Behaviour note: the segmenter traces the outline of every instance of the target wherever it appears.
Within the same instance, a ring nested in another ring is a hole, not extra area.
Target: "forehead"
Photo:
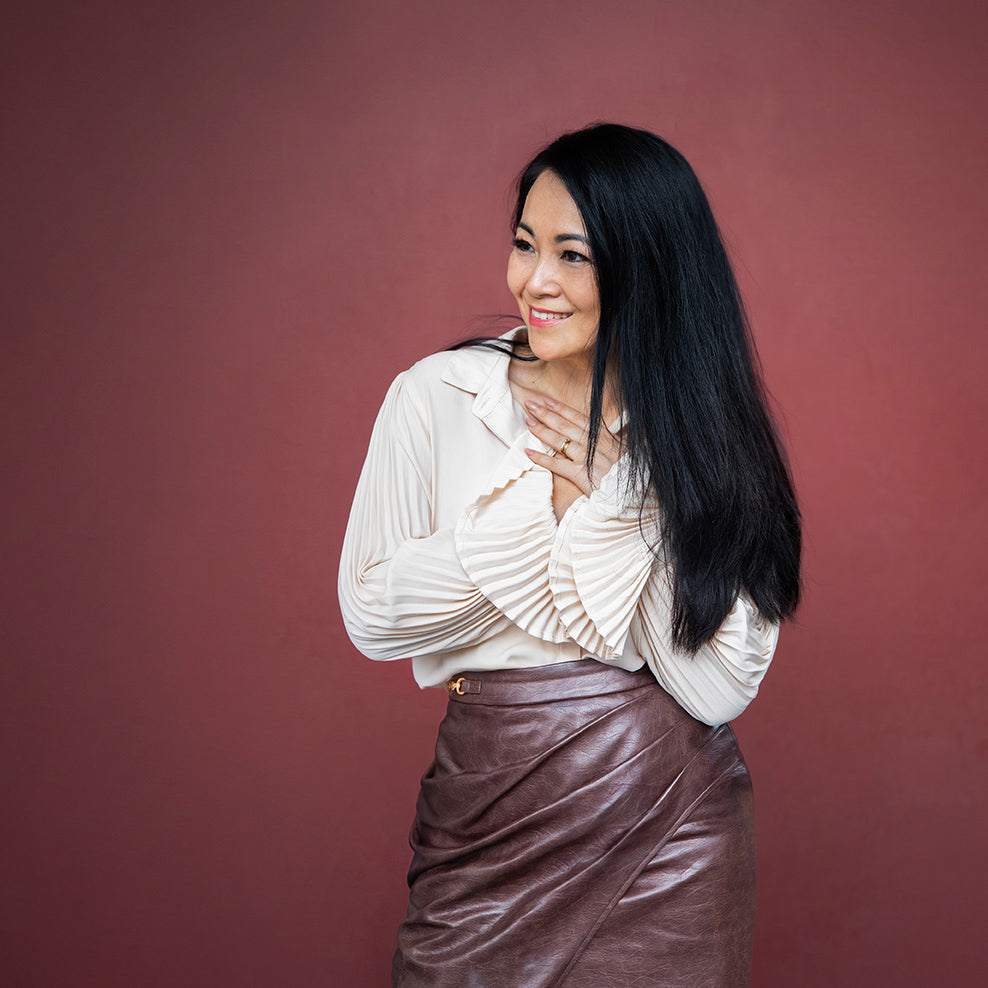
[[[586,234],[584,223],[575,202],[560,178],[552,171],[547,170],[540,174],[527,195],[522,214],[522,221],[532,228],[537,233],[543,230],[555,234],[566,232]]]

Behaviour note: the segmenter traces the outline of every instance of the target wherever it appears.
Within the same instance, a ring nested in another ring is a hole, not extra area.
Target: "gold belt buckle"
[[[454,692],[458,695],[465,695],[461,687],[465,677],[461,676],[454,680],[451,680],[446,683],[446,688],[451,696]]]

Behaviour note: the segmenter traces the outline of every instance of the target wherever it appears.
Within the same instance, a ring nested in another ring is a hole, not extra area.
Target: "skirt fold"
[[[411,835],[410,900],[393,965],[393,986],[437,988],[642,985],[731,987],[748,985],[754,897],[754,852],[750,780],[730,726],[710,728],[689,717],[646,671],[630,673],[587,660],[555,666],[467,675],[480,692],[452,697],[437,740],[436,758],[424,777]]]

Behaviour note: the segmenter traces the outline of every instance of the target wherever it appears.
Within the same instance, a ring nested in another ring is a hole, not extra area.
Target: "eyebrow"
[[[588,238],[580,234],[570,233],[557,235],[554,239],[556,243],[561,243],[566,241],[575,240],[584,244],[590,246]],[[534,230],[527,224],[523,222],[519,222],[518,226],[534,238],[535,236]]]

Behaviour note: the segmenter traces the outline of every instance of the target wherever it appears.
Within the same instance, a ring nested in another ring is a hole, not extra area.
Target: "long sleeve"
[[[658,539],[657,508],[639,511],[638,498],[629,494],[625,461],[616,463],[589,497],[578,498],[558,524],[552,512],[552,474],[532,463],[523,450],[540,442],[516,420],[500,356],[482,358],[464,352],[430,357],[395,380],[378,415],[344,539],[338,592],[345,626],[355,646],[368,657],[381,660],[411,658],[419,685],[436,685],[460,670],[520,667],[573,660],[588,655],[630,670],[647,663],[660,683],[692,716],[711,725],[726,722],[739,714],[756,693],[774,650],[779,628],[763,620],[748,600],[740,597],[717,634],[694,657],[680,653],[671,646],[671,593],[665,568],[657,563],[650,544]]]
[[[407,373],[399,376],[390,388],[375,425],[366,460],[359,480],[343,544],[338,591],[345,625],[354,645],[369,658],[396,659],[449,650],[484,641],[510,625],[510,620],[483,595],[459,563],[451,528],[432,531],[431,480],[432,449],[427,413],[406,385]]]
[[[619,461],[589,498],[578,499],[563,518],[553,549],[549,575],[554,598],[568,633],[586,649],[606,661],[619,662],[628,651],[644,659],[665,689],[695,718],[711,725],[724,723],[739,715],[755,695],[772,657],[778,637],[778,626],[764,620],[747,598],[741,595],[713,638],[694,655],[684,654],[671,646],[671,590],[666,569],[657,562],[645,536],[658,542],[658,510],[653,506],[640,513],[635,503],[625,503],[627,480],[624,461]]]
[[[694,655],[684,654],[671,646],[671,606],[672,594],[665,571],[657,567],[652,579],[646,584],[631,631],[632,640],[664,688],[696,719],[713,726],[725,723],[739,715],[757,694],[758,687],[771,661],[778,640],[779,626],[764,619],[744,595],[739,596],[724,622],[712,638]]]

